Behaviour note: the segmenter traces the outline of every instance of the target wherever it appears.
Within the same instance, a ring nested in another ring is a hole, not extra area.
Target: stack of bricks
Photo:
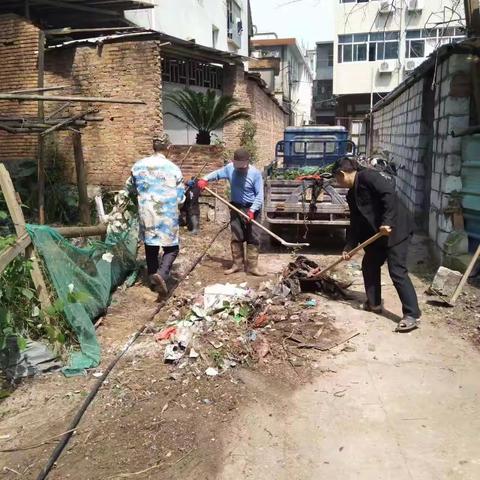
[[[271,94],[267,91],[263,81],[245,73],[242,64],[224,67],[224,94],[233,96],[237,101],[239,107],[247,108],[257,129],[255,139],[257,146],[257,167],[261,168],[267,165],[274,159],[276,143],[283,139],[284,130],[288,120],[288,116]],[[245,121],[241,120],[223,127],[223,139],[227,149],[232,151],[240,147],[240,141]]]
[[[37,88],[37,57],[39,34],[39,30],[22,18],[12,14],[0,15],[0,58],[2,63],[0,70],[0,91],[5,92]],[[36,160],[38,141],[36,135],[28,134],[13,134],[0,130],[0,161]],[[22,117],[26,116],[35,117],[38,112],[37,102],[28,102],[0,101],[0,116]]]
[[[92,122],[82,130],[82,137],[88,184],[113,188],[120,187],[128,176],[133,162],[152,153],[152,139],[163,132],[160,47],[157,41],[137,41],[132,40],[104,44],[94,47],[86,46],[68,47],[47,51],[45,64],[47,83],[71,84],[77,95],[133,99],[145,101],[146,105],[108,104],[88,105],[84,104],[75,106],[75,112],[91,107],[97,107],[103,122]],[[56,133],[55,138],[49,149],[50,154],[62,162],[65,177],[68,182],[75,183],[75,172],[71,134],[67,132]]]

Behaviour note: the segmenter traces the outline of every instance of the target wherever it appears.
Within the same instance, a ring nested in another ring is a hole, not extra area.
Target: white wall
[[[198,132],[183,122],[170,115],[166,114],[169,112],[182,116],[180,109],[170,101],[166,99],[167,95],[177,90],[183,90],[183,87],[179,84],[167,82],[163,82],[162,86],[163,106],[163,120],[165,133],[168,134],[171,143],[175,145],[191,145],[196,143],[196,136]],[[223,140],[223,129],[220,129],[212,133],[212,145],[216,138]],[[199,92],[205,92],[209,89],[203,87],[191,86],[190,89]],[[219,96],[223,93],[219,90],[215,90]]]
[[[212,29],[214,25],[218,30],[218,41],[215,47],[220,50],[234,52],[248,57],[248,8],[247,0],[235,0],[242,10],[242,17],[243,29],[240,49],[227,40],[227,11],[226,0],[154,0],[155,5],[154,9],[126,12],[126,17],[133,22],[145,28],[151,29],[186,40],[195,39],[196,43],[208,47],[214,47],[212,40]]]
[[[378,12],[380,1],[372,1],[364,3],[341,3],[337,1],[335,17],[334,70],[334,82],[333,91],[335,95],[370,93],[372,89],[376,92],[389,92],[402,82],[408,73],[404,70],[405,60],[405,47],[406,39],[405,32],[408,30],[461,25],[461,21],[456,19],[464,18],[463,1],[441,0],[423,0],[423,9],[418,12],[407,12],[405,0],[389,0],[394,7],[392,12],[388,14],[382,14]],[[357,33],[380,32],[383,31],[400,31],[399,52],[399,58],[394,73],[378,74],[378,62],[370,61],[338,63],[338,35]],[[450,10],[455,3],[456,15]],[[437,22],[448,22],[441,25],[435,26]]]

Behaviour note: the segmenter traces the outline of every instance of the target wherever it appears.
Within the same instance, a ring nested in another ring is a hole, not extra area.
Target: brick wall
[[[271,162],[274,158],[276,143],[283,139],[283,133],[288,121],[288,116],[277,103],[273,96],[266,91],[262,80],[245,74],[242,66],[226,66],[224,77],[224,94],[232,95],[238,100],[239,105],[250,110],[253,121],[257,127],[256,139],[257,149],[257,166],[261,168]],[[239,147],[244,121],[239,121],[224,127],[223,138],[228,150],[233,150]]]
[[[82,130],[82,141],[89,185],[100,185],[110,187],[117,187],[123,184],[134,162],[152,152],[152,138],[162,132],[161,74],[160,51],[157,41],[124,41],[115,43],[107,43],[97,47],[82,46],[51,50],[47,52],[45,64],[47,81],[51,84],[69,84],[73,86],[76,94],[84,96],[100,96],[143,100],[147,105],[100,104],[76,106],[70,113],[78,112],[89,107],[97,107],[103,122],[92,122]],[[59,132],[53,137],[49,147],[50,156],[62,162],[67,180],[73,183],[75,179],[73,152],[70,132]]]
[[[37,55],[39,30],[25,20],[15,15],[0,15],[0,91],[5,92],[28,89],[37,87]],[[5,161],[29,159],[35,159],[37,148],[37,135],[13,134],[0,130],[0,161]],[[37,112],[37,102],[28,102],[0,101],[0,116],[35,116]]]
[[[451,131],[468,127],[470,119],[470,71],[471,65],[466,54],[454,54],[439,62],[436,69],[435,81],[433,83],[433,70],[425,74],[400,95],[374,113],[373,140],[373,148],[387,151],[400,168],[397,183],[400,198],[417,217],[442,255],[446,257],[466,253],[469,244],[459,214],[459,199],[462,188],[461,169],[461,138],[451,137]]]

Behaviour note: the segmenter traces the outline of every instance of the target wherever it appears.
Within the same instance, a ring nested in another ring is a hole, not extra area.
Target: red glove
[[[249,218],[249,222],[250,221],[254,220],[255,212],[251,211],[252,210],[247,210],[247,214]]]
[[[203,179],[199,179],[197,182],[197,185],[200,190],[204,190],[208,185],[208,180]]]

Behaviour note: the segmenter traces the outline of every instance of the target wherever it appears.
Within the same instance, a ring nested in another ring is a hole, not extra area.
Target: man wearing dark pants
[[[250,164],[250,154],[244,149],[239,149],[234,152],[234,161],[215,171],[198,181],[198,185],[201,190],[207,186],[209,181],[214,181],[226,179],[230,182],[231,192],[231,203],[249,216],[249,220],[231,210],[231,248],[233,263],[232,267],[224,272],[226,275],[245,270],[251,274],[257,276],[264,276],[258,267],[258,262],[260,242],[259,228],[252,224],[251,220],[259,218],[263,203],[263,179],[260,171]],[[244,260],[244,242],[246,247],[247,256]]]
[[[362,264],[362,269],[367,299],[365,310],[381,313],[382,307],[381,284],[381,268],[386,260],[390,276],[402,303],[403,317],[397,327],[397,331],[410,331],[417,327],[421,315],[415,290],[409,277],[406,264],[409,244],[413,233],[413,223],[410,214],[400,202],[395,192],[393,180],[387,174],[371,169],[360,169],[354,158],[348,157],[336,161],[333,171],[337,182],[340,186],[349,188],[347,199],[350,210],[350,226],[347,232],[347,242],[343,254],[345,259],[349,258],[347,252],[380,231],[386,235],[366,248]]]
[[[166,147],[166,139],[155,139],[153,143],[154,154],[136,162],[132,168],[131,176],[127,182],[127,188],[137,194],[139,212],[140,236],[145,245],[147,268],[150,281],[162,293],[168,293],[166,281],[169,277],[171,268],[179,252],[179,207],[185,201],[183,179],[180,169],[160,152]],[[162,248],[163,254],[160,261],[159,256],[160,248]]]

